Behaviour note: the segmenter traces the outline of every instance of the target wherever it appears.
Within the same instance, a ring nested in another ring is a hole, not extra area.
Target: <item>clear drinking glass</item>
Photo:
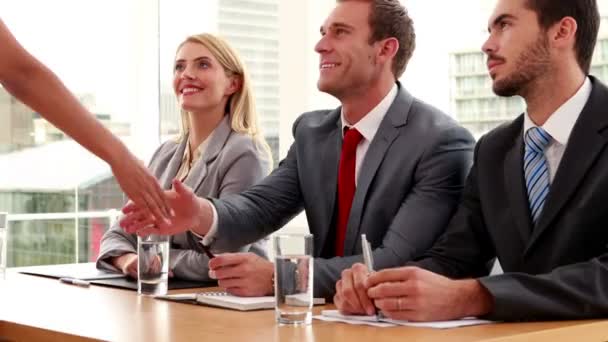
[[[7,250],[8,228],[7,217],[9,215],[5,212],[0,212],[0,280],[5,279],[6,266],[7,262]]]
[[[146,295],[163,295],[167,294],[168,286],[169,254],[169,236],[152,234],[145,237],[138,237],[138,293]]]
[[[276,299],[275,310],[277,322],[284,324],[310,324],[312,320],[313,294],[313,235],[309,234],[285,234],[275,236],[274,241],[275,263],[275,297]]]

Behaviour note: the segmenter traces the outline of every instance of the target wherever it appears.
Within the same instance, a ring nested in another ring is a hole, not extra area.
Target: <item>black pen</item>
[[[202,248],[204,252],[208,257],[210,259],[215,258],[215,256],[210,250],[210,248],[202,243],[201,244]]]
[[[197,233],[192,230],[189,231],[193,234],[193,235],[199,239],[200,239],[199,242],[205,254],[207,255],[209,259],[215,258],[215,256],[210,250],[209,246],[205,245],[203,241],[204,239],[204,237]]]

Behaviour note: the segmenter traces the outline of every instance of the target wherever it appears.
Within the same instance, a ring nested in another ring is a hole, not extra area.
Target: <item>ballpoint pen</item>
[[[85,280],[84,280],[73,278],[60,278],[59,280],[64,283],[80,286],[85,287],[89,287],[91,283]]]
[[[208,257],[210,259],[214,258],[216,256],[210,251],[210,247],[203,242],[204,237],[201,235],[192,230],[190,230],[191,233],[200,240],[199,242],[204,252]]]
[[[202,243],[201,244],[202,248],[204,252],[208,257],[210,259],[214,258],[215,256],[210,250],[210,248]]]
[[[370,273],[374,271],[373,256],[372,257],[371,247],[369,243],[366,238],[366,234],[362,234],[361,237],[362,248],[363,254],[364,262]]]
[[[362,248],[364,261],[369,273],[374,272],[374,264],[372,251],[371,244],[367,241],[366,234],[362,234],[361,237]],[[378,321],[382,318],[384,318],[384,316],[380,310],[377,310],[376,318]]]

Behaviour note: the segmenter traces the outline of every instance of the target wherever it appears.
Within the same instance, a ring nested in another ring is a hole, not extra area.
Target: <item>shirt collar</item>
[[[193,152],[193,156],[194,157],[190,158],[190,142],[189,138],[185,149],[184,150],[184,154],[182,160],[187,162],[187,161],[191,160],[193,166],[199,159],[200,159],[206,149],[207,146],[213,135],[214,131],[212,131],[206,138]]]
[[[383,119],[396,97],[398,89],[396,82],[388,93],[376,106],[354,125],[348,125],[345,119],[343,109],[341,112],[342,134],[344,134],[344,127],[356,128],[367,141],[372,141]]]
[[[592,87],[591,83],[588,77],[586,77],[584,82],[577,92],[557,109],[549,118],[542,127],[557,142],[562,145],[566,145],[573,128],[584,107],[588,100],[591,93]],[[524,134],[531,128],[536,126],[530,118],[528,113],[526,110],[524,117]]]

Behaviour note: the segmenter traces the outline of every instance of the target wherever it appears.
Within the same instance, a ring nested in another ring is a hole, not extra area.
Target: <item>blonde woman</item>
[[[259,131],[250,79],[241,60],[233,49],[222,39],[210,34],[202,34],[189,37],[178,47],[175,60],[173,87],[182,111],[182,131],[178,139],[167,142],[160,146],[152,158],[149,168],[165,189],[170,189],[174,180],[179,180],[192,189],[197,196],[222,198],[230,194],[238,193],[265,177],[271,169],[271,160],[268,146]],[[208,280],[208,257],[200,252],[200,238],[189,231],[171,237],[170,269],[175,277],[192,280]],[[136,236],[127,234],[116,224],[102,238],[100,254],[96,266],[101,269],[119,271],[136,278],[137,272]],[[265,239],[244,247],[239,251],[250,251],[265,257]]]

